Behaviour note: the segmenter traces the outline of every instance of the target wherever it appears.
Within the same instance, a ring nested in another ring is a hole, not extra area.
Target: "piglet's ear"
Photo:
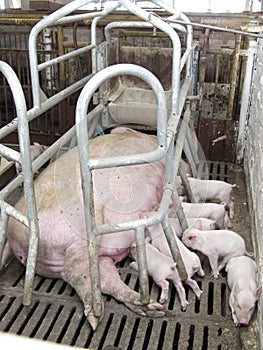
[[[196,220],[193,226],[195,228],[199,230],[202,230],[203,229],[202,222],[201,220]]]
[[[258,300],[260,296],[262,291],[262,287],[258,287],[256,290],[256,291],[255,295],[257,300]]]

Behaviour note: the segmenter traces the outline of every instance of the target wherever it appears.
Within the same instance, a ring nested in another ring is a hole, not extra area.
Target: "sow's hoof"
[[[126,306],[131,310],[141,316],[155,317],[164,317],[165,315],[164,306],[159,303],[155,301],[151,300],[150,301],[148,304],[142,304],[140,300],[134,300],[133,302],[125,303]]]

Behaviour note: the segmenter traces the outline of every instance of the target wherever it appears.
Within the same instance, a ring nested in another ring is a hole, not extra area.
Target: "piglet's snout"
[[[248,318],[244,317],[239,320],[239,325],[242,326],[248,326],[249,325],[249,321]]]

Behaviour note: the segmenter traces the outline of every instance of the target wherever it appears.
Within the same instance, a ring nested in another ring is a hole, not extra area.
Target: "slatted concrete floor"
[[[206,258],[202,263],[207,276],[197,279],[203,293],[201,301],[197,301],[191,289],[185,288],[190,305],[185,312],[181,312],[179,300],[174,287],[171,288],[168,302],[165,306],[167,311],[165,317],[156,319],[140,317],[112,298],[105,296],[105,315],[95,334],[90,328],[83,314],[82,305],[74,291],[71,287],[61,280],[55,280],[36,276],[33,301],[31,305],[26,307],[21,304],[22,300],[24,269],[18,261],[14,260],[2,272],[0,276],[0,331],[11,332],[50,341],[97,350],[124,349],[131,350],[178,349],[182,350],[201,349],[217,350],[226,349],[236,350],[245,349],[258,349],[258,335],[256,331],[256,315],[254,315],[251,325],[246,329],[235,328],[228,305],[229,292],[226,282],[225,271],[220,279],[214,281],[209,275],[209,266]],[[242,234],[245,239],[248,250],[252,250],[242,168],[233,165],[221,163],[208,163],[209,178],[224,180],[239,185],[235,190],[235,218],[233,222],[234,230]],[[129,268],[129,260],[119,266],[120,276],[133,289],[138,290],[138,274]],[[157,300],[160,292],[159,288],[150,279],[151,298]]]

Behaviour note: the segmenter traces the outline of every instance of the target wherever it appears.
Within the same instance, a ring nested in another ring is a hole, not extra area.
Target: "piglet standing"
[[[47,146],[43,145],[40,144],[35,142],[30,147],[31,160],[33,161],[34,160],[42,154],[47,148]],[[22,171],[22,167],[20,163],[15,163],[17,174],[21,173]]]
[[[188,179],[195,201],[198,202],[201,200],[209,200],[218,199],[222,203],[226,203],[229,209],[230,219],[233,219],[234,215],[234,202],[233,198],[232,193],[233,188],[236,187],[236,184],[230,184],[226,182],[217,180],[206,180],[189,177]]]
[[[241,256],[239,257],[235,257],[230,259],[226,266],[227,276],[227,282],[231,291],[229,301],[229,305],[232,313],[232,317],[234,322],[236,326],[245,326],[249,325],[250,320],[254,311],[256,302],[259,298],[261,293],[262,287],[257,287],[256,278],[257,266],[255,262],[250,258],[246,256]]]
[[[150,243],[146,241],[145,246],[146,258],[148,274],[152,277],[156,284],[162,289],[160,298],[159,302],[164,303],[168,298],[169,284],[168,280],[171,280],[175,286],[179,296],[181,303],[182,310],[186,310],[188,303],[186,299],[185,291],[183,286],[178,272],[176,267],[176,263],[169,257],[162,253]],[[133,258],[136,260],[129,265],[138,271],[137,257],[135,245],[131,250]]]
[[[237,256],[241,256],[247,254],[244,239],[238,234],[233,231],[227,230],[218,230],[202,231],[196,228],[191,228],[186,230],[183,234],[182,240],[186,246],[194,250],[198,250],[199,251],[208,257],[214,279],[218,279],[220,271],[226,264],[230,259]],[[219,259],[221,260],[219,264]]]

